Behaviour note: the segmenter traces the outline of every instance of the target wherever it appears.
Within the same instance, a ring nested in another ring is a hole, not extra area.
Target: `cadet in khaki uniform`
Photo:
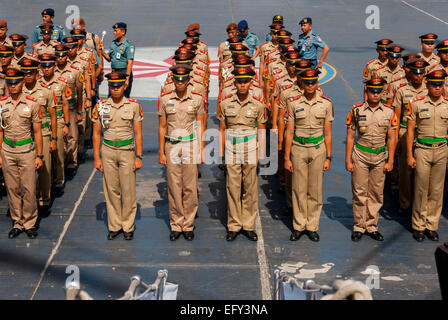
[[[43,38],[43,40],[36,43],[33,47],[33,54],[37,56],[42,55],[40,54],[46,53],[54,55],[55,51],[54,46],[55,46],[61,43],[59,42],[51,39],[51,37],[53,33],[53,29],[54,25],[52,24],[43,24],[38,27],[41,29],[41,34]]]
[[[21,70],[9,68],[6,72],[6,80],[10,96],[2,97],[0,103],[1,125],[0,138],[3,142],[0,148],[1,152],[0,165],[3,170],[9,202],[10,213],[14,226],[7,236],[11,239],[17,236],[24,230],[29,238],[37,238],[37,232],[35,226],[38,215],[36,199],[36,170],[42,166],[42,154],[41,111],[37,99],[22,93],[22,88],[24,84],[24,74]]]
[[[261,100],[251,95],[249,91],[255,72],[251,67],[240,67],[234,69],[235,83],[237,90],[237,94],[230,97],[221,102],[222,112],[217,118],[220,122],[219,126],[220,136],[220,155],[225,157],[225,162],[227,170],[226,177],[226,187],[228,207],[227,235],[225,240],[233,241],[241,231],[250,240],[255,241],[259,240],[255,231],[255,221],[258,210],[258,180],[257,171],[258,153],[257,141],[259,137],[256,128],[263,130],[266,122],[265,107]],[[260,147],[264,149],[264,141],[260,141]]]
[[[267,74],[267,66],[271,58],[275,58],[275,56],[279,56],[280,52],[278,51],[277,32],[285,27],[282,24],[276,23],[270,25],[270,35],[271,39],[261,44],[260,64],[259,77],[259,81],[262,86],[265,81]]]
[[[204,99],[200,93],[188,88],[189,76],[192,69],[188,64],[178,64],[170,68],[176,89],[172,91],[162,92],[158,109],[159,121],[159,163],[166,166],[166,174],[167,178],[170,222],[171,229],[170,240],[175,241],[183,234],[184,238],[189,241],[194,240],[194,221],[198,208],[197,180],[198,176],[198,165],[201,161],[201,156],[203,148],[203,143],[201,123],[204,118]]]
[[[373,78],[364,82],[367,90],[367,101],[353,106],[346,117],[347,133],[345,160],[346,170],[352,173],[351,178],[353,198],[352,202],[353,208],[354,225],[351,237],[352,241],[359,241],[365,233],[376,241],[383,241],[384,237],[378,232],[378,223],[379,211],[383,204],[383,191],[386,172],[390,172],[393,168],[394,154],[397,136],[395,131],[398,127],[398,118],[394,111],[391,107],[380,102],[386,80],[379,78]],[[354,149],[356,132],[358,136]]]
[[[5,20],[0,20],[0,46],[5,46],[12,47],[12,43],[9,37],[7,37],[8,28],[7,27],[7,21]],[[0,70],[2,66],[1,58],[0,61]]]
[[[433,71],[438,70],[443,70],[448,73],[448,39],[444,39],[446,40],[441,41],[437,46],[438,55],[440,59],[440,64],[435,66]],[[444,95],[444,96],[448,96],[448,78],[445,78]],[[428,73],[428,70],[425,71]]]
[[[433,51],[435,47],[435,41],[438,37],[436,34],[432,33],[427,33],[429,34],[422,35],[419,37],[421,40],[421,46],[422,50],[420,53],[422,59],[423,59],[430,64],[429,65],[428,69],[440,63],[440,59]]]
[[[423,241],[426,235],[430,240],[437,241],[439,237],[437,231],[443,204],[444,178],[445,176],[448,152],[447,142],[448,126],[448,98],[442,96],[443,88],[447,74],[444,70],[436,70],[426,75],[428,95],[417,97],[411,100],[408,106],[407,147],[407,161],[410,168],[415,168],[414,195],[412,218],[413,238],[419,242]],[[414,156],[413,154],[414,140],[415,144]]]
[[[42,117],[42,144],[43,164],[39,170],[39,177],[38,201],[39,211],[44,214],[48,213],[49,206],[51,201],[51,153],[57,149],[56,138],[57,140],[57,123],[55,107],[56,97],[53,91],[50,87],[43,83],[41,79],[37,80],[39,65],[40,62],[25,58],[19,62],[21,69],[24,74],[25,83],[23,87],[23,93],[36,99],[41,109]],[[48,113],[49,117],[46,116]]]
[[[4,96],[8,94],[5,78],[7,68],[9,67],[13,57],[13,54],[14,48],[3,45],[0,45],[0,67],[1,65],[0,74],[0,96]]]
[[[366,80],[371,77],[372,72],[384,65],[388,62],[388,55],[387,46],[393,43],[393,41],[389,39],[382,39],[375,42],[377,44],[377,48],[376,50],[378,54],[378,57],[367,62],[365,68],[363,72],[363,75]]]
[[[418,96],[427,95],[427,90],[426,86],[423,82],[423,76],[425,72],[425,68],[429,65],[424,59],[412,59],[407,61],[406,68],[410,70],[409,75],[409,82],[398,87],[394,94],[392,101],[392,106],[393,106],[398,119],[400,120],[400,127],[397,133],[399,149],[398,150],[399,190],[400,214],[410,214],[411,212],[412,198],[411,183],[412,169],[407,165],[406,158],[406,133],[407,119],[406,114],[407,110],[407,106],[410,100]]]
[[[65,175],[64,171],[65,167],[64,163],[65,157],[65,148],[64,138],[68,135],[70,126],[69,103],[73,98],[74,91],[68,85],[69,81],[66,77],[55,75],[56,61],[54,56],[47,54],[40,55],[40,64],[41,72],[43,76],[40,80],[43,84],[52,89],[56,98],[55,109],[57,121],[57,133],[56,137],[52,136],[52,141],[56,141],[57,145],[56,150],[52,152],[52,158],[51,162],[52,166],[52,176],[55,196],[59,197],[64,193]],[[55,53],[57,56],[66,54],[66,51],[58,45],[55,49]],[[48,112],[46,115],[47,119],[51,116]]]
[[[37,56],[25,52],[26,45],[26,41],[29,37],[25,35],[16,34],[12,34],[10,37],[11,42],[14,48],[14,56],[11,62],[11,63],[10,67],[13,68],[20,69],[20,67],[18,63],[23,57],[28,58],[34,60],[38,60]]]
[[[108,220],[108,240],[112,240],[122,232],[125,240],[132,240],[135,224],[135,218],[137,210],[136,193],[136,171],[142,167],[142,126],[143,114],[140,105],[137,100],[124,97],[127,75],[119,72],[112,72],[105,76],[108,80],[111,97],[98,102],[92,112],[93,132],[94,166],[103,173],[103,185],[106,201]],[[102,129],[104,138],[100,157],[101,133]]]
[[[308,69],[298,75],[303,83],[304,87],[303,95],[299,95],[289,98],[286,105],[288,118],[285,140],[285,170],[292,172],[292,181],[293,231],[290,237],[290,241],[297,241],[303,233],[307,234],[311,241],[320,241],[318,233],[320,215],[322,208],[322,182],[324,172],[329,170],[331,165],[332,139],[331,127],[334,116],[333,104],[330,99],[316,93],[318,85],[318,70]]]

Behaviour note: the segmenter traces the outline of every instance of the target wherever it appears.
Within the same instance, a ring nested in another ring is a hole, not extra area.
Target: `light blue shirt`
[[[256,46],[260,46],[260,43],[258,38],[254,33],[248,32],[248,34],[243,40],[249,47],[249,55],[252,57],[254,55]]]
[[[125,37],[119,45],[118,40],[113,40],[110,46],[110,49],[108,53],[111,59],[111,68],[116,69],[123,69],[127,68],[129,58],[130,59],[134,59],[135,47],[133,43],[126,38]]]
[[[62,41],[65,36],[63,29],[65,29],[61,26],[55,25],[53,23],[54,29],[53,27],[53,32],[51,38],[53,40],[54,40],[58,41],[62,43]],[[43,40],[43,38],[41,34],[41,30],[38,25],[36,27],[33,33],[31,41],[33,44]]]
[[[301,54],[303,55],[302,59],[311,60],[317,60],[317,54],[318,48],[322,48],[326,46],[326,44],[320,37],[320,36],[315,33],[311,30],[306,37],[303,33],[299,36],[297,44],[297,48],[299,49]]]

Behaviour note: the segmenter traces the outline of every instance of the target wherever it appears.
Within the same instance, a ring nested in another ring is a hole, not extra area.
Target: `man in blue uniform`
[[[275,15],[273,18],[272,25],[277,24],[284,25],[283,16],[279,15]],[[270,41],[272,40],[272,36],[271,33],[267,33],[269,34],[266,34],[266,42]]]
[[[135,47],[133,43],[126,38],[127,26],[125,22],[119,22],[113,25],[115,41],[114,39],[110,46],[109,52],[107,54],[102,47],[101,50],[104,57],[108,62],[111,62],[111,67],[113,72],[119,72],[127,74],[127,78],[125,84],[127,87],[124,94],[126,98],[129,98],[132,86],[133,81],[133,77],[132,70],[135,51]]]
[[[239,37],[247,44],[249,45],[249,54],[252,60],[256,60],[255,59],[261,52],[260,43],[257,36],[253,33],[249,32],[249,29],[248,24],[246,20],[241,20],[238,24]]]
[[[303,59],[313,61],[313,68],[322,68],[323,63],[330,49],[326,43],[317,34],[312,31],[312,19],[309,17],[307,17],[302,19],[299,23],[301,25],[301,29],[303,33],[298,38],[297,46],[303,56]],[[317,52],[318,48],[322,48],[322,54],[320,59],[317,64]]]
[[[53,24],[54,14],[54,10],[50,8],[46,8],[48,9],[43,10],[41,14],[42,16],[43,24]],[[63,29],[63,27],[58,25],[54,25],[53,30],[51,37],[52,40],[56,40],[57,41],[62,42],[62,40],[65,36]],[[43,38],[41,34],[41,30],[39,24],[35,29],[31,40],[33,45],[43,40]]]

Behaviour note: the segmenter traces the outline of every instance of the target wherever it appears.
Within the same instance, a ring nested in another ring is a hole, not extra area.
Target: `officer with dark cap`
[[[332,124],[334,117],[333,105],[330,99],[322,95],[317,94],[319,70],[308,69],[298,74],[304,86],[303,95],[297,95],[288,99],[286,105],[288,115],[285,139],[285,149],[284,161],[285,170],[292,172],[293,231],[290,237],[290,241],[297,241],[303,234],[307,234],[310,240],[316,242],[320,240],[318,233],[320,216],[322,208],[322,185],[324,172],[330,169],[332,157]]]
[[[445,70],[448,74],[448,39],[445,39],[438,44],[436,48],[437,48],[437,54],[440,59],[440,64],[436,65],[433,69],[434,71],[437,70]],[[445,90],[445,96],[447,96],[448,92],[448,80],[446,77],[445,82],[445,87],[444,92]]]
[[[111,62],[111,67],[114,72],[119,72],[127,74],[126,84],[125,97],[129,98],[131,92],[133,80],[133,75],[132,70],[135,52],[135,47],[133,43],[126,38],[127,28],[127,24],[123,22],[118,22],[113,25],[115,39],[111,43],[108,53],[106,53],[103,47],[101,48],[104,58],[109,62]]]
[[[125,240],[132,240],[134,235],[135,219],[137,211],[136,190],[136,171],[142,167],[142,160],[143,156],[142,127],[143,114],[140,103],[136,100],[124,97],[125,86],[127,75],[119,72],[112,72],[105,76],[108,80],[111,97],[100,101],[96,104],[92,113],[93,131],[94,167],[103,173],[103,185],[106,202],[108,221],[108,240],[112,240],[122,232]],[[101,149],[101,135],[102,131],[104,139]]]
[[[297,42],[297,46],[302,54],[304,59],[309,60],[313,62],[313,67],[318,69],[322,68],[323,63],[328,54],[329,50],[330,50],[327,44],[322,40],[320,36],[312,31],[312,19],[309,17],[307,17],[302,19],[299,23],[301,27],[302,33],[299,37]],[[322,54],[318,63],[317,61],[317,51],[318,47],[322,49]]]
[[[7,21],[5,20],[0,20],[0,45],[3,45],[12,46],[11,40],[7,36],[8,29],[7,26]],[[1,67],[1,63],[0,65]]]
[[[376,50],[378,54],[378,57],[367,62],[365,68],[363,72],[364,79],[368,79],[371,73],[372,72],[381,66],[386,64],[388,60],[388,56],[387,47],[389,44],[393,43],[393,41],[389,39],[382,39],[375,42],[377,46]]]
[[[36,172],[43,164],[41,123],[42,113],[37,99],[23,93],[24,73],[20,70],[8,67],[5,78],[10,96],[0,97],[1,122],[0,131],[1,151],[0,166],[3,170],[8,196],[9,208],[13,226],[7,236],[11,239],[25,231],[29,238],[33,239],[37,237],[37,230],[35,226],[38,216],[36,197]]]
[[[225,158],[226,170],[226,188],[228,204],[227,241],[233,241],[241,231],[249,240],[257,241],[258,237],[255,230],[255,221],[258,210],[258,180],[257,171],[258,153],[257,140],[260,140],[260,148],[264,148],[264,130],[259,136],[257,129],[265,130],[266,114],[262,100],[250,94],[250,88],[255,72],[251,67],[238,67],[233,72],[237,93],[222,101],[221,105],[222,111],[217,117],[220,122],[219,126],[220,136],[220,156]],[[260,155],[265,153],[260,149]]]
[[[277,34],[278,31],[284,28],[284,26],[280,24],[273,24],[269,26],[270,28],[269,39],[260,46],[261,50],[260,57],[260,85],[264,86],[264,81],[266,77],[267,66],[269,63],[270,58],[274,59],[279,53],[278,49]]]
[[[44,24],[51,24],[54,26],[53,31],[51,35],[51,40],[55,40],[59,42],[61,42],[65,35],[63,29],[64,29],[62,26],[53,24],[54,15],[55,15],[54,9],[50,8],[44,9],[41,14],[42,18]],[[40,25],[37,25],[33,33],[31,40],[33,46],[38,42],[43,40],[43,35],[42,37]]]
[[[41,30],[41,34],[43,38],[44,39],[40,41],[33,45],[33,54],[37,56],[38,56],[44,53],[54,54],[54,46],[58,44],[60,44],[60,42],[51,39],[51,35],[53,34],[54,25],[49,23],[46,23],[39,26]]]
[[[249,28],[248,24],[246,20],[241,20],[238,24],[239,37],[249,46],[249,56],[250,54],[252,60],[256,60],[254,59],[259,55],[261,50],[260,47],[260,43],[256,34],[249,32]]]
[[[0,73],[0,97],[4,96],[8,93],[5,80],[6,70],[10,65],[13,58],[14,49],[11,47],[4,45],[0,45],[0,68],[1,66]]]
[[[345,160],[345,167],[351,174],[353,215],[354,221],[351,240],[357,242],[365,234],[377,241],[383,241],[384,237],[378,230],[378,224],[379,212],[383,204],[383,192],[386,173],[392,171],[393,167],[395,149],[398,125],[398,119],[392,107],[381,103],[381,97],[387,80],[375,77],[364,82],[367,90],[367,101],[351,107],[346,119],[347,133]],[[355,137],[357,133],[357,140],[355,145]]]
[[[436,34],[432,33],[428,33],[420,36],[421,42],[421,46],[422,50],[420,53],[422,59],[429,63],[429,68],[440,63],[440,59],[439,58],[433,51],[435,47],[435,42],[438,37]]]
[[[271,26],[277,24],[281,26],[283,26],[284,25],[283,16],[279,15],[275,15],[273,18]],[[267,33],[266,36],[265,41],[268,42],[272,40],[272,35],[271,33]]]
[[[439,236],[437,232],[443,205],[444,179],[446,171],[448,152],[447,142],[448,130],[448,98],[443,96],[443,90],[447,73],[443,70],[437,70],[425,75],[428,92],[427,96],[420,96],[412,99],[408,105],[407,142],[407,163],[411,168],[415,168],[414,189],[414,199],[412,209],[412,226],[414,239],[419,242],[423,241],[425,237],[433,241],[439,241]]]
[[[12,44],[14,48],[14,56],[11,62],[11,67],[19,69],[20,67],[18,63],[21,59],[25,57],[33,60],[37,60],[37,56],[34,55],[29,53],[25,52],[26,45],[26,41],[28,38],[28,36],[19,34],[12,34],[10,37]]]
[[[159,163],[166,166],[166,172],[168,188],[168,193],[170,224],[171,229],[170,240],[175,241],[183,234],[184,238],[189,241],[194,240],[194,221],[198,208],[197,180],[198,176],[198,164],[202,162],[203,136],[201,125],[204,113],[204,100],[201,94],[188,86],[190,78],[191,66],[184,64],[178,64],[170,68],[174,82],[175,90],[166,91],[161,94],[160,102],[158,107],[159,123]]]

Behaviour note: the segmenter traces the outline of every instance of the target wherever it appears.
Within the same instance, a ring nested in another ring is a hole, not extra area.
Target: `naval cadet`
[[[248,24],[246,20],[241,20],[238,24],[239,37],[249,46],[249,55],[253,61],[259,55],[261,51],[260,47],[260,43],[258,37],[253,33],[249,32],[249,28]]]
[[[309,60],[313,62],[313,68],[319,69],[322,68],[323,63],[328,54],[329,50],[330,50],[327,44],[322,40],[320,36],[312,31],[312,19],[309,17],[307,17],[302,19],[299,23],[301,26],[302,33],[298,39],[297,46],[304,59]],[[317,61],[317,52],[318,48],[322,48],[322,54],[318,63]]]
[[[51,24],[54,26],[53,31],[51,37],[52,40],[57,40],[55,41],[61,42],[65,35],[64,34],[63,27],[59,25],[55,25],[53,24],[54,14],[55,14],[54,9],[50,8],[44,9],[41,14],[42,18],[44,24]],[[34,31],[32,36],[31,41],[33,45],[43,40],[43,35],[42,37],[40,25],[37,25]]]
[[[122,231],[125,240],[132,240],[134,235],[135,219],[137,210],[136,191],[136,171],[142,167],[142,127],[143,113],[140,105],[137,100],[124,97],[127,75],[123,73],[113,72],[105,76],[108,80],[111,97],[100,101],[96,104],[92,112],[94,163],[95,168],[103,173],[103,185],[106,202],[108,222],[108,240],[115,239]],[[101,147],[101,134],[102,130],[104,138]]]

